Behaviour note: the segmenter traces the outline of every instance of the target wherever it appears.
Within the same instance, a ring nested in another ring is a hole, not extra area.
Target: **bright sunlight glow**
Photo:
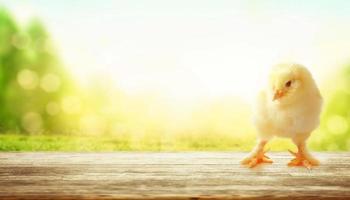
[[[292,61],[304,64],[312,70],[317,81],[322,81],[332,67],[346,61],[350,42],[342,39],[349,35],[350,28],[341,26],[347,18],[337,19],[333,12],[333,18],[329,18],[320,11],[309,9],[298,9],[297,4],[284,8],[275,1],[274,4],[252,3],[248,1],[231,1],[212,4],[208,2],[196,1],[152,1],[148,2],[120,1],[107,2],[110,8],[92,2],[84,4],[85,9],[77,13],[71,8],[60,14],[54,3],[45,7],[44,3],[37,5],[36,10],[27,6],[24,0],[13,4],[14,10],[26,10],[18,13],[22,19],[29,13],[34,13],[45,18],[60,48],[61,53],[67,65],[82,84],[88,84],[92,78],[110,79],[115,86],[129,94],[148,93],[156,93],[180,100],[189,100],[225,96],[237,96],[250,101],[263,83],[269,68],[272,64],[285,61]],[[69,18],[80,18],[76,21],[70,21]],[[32,0],[31,5],[36,3]]]

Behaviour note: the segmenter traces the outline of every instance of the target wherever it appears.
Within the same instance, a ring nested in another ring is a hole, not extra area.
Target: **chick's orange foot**
[[[290,153],[295,156],[295,158],[291,160],[288,164],[288,166],[300,166],[305,167],[309,169],[310,169],[315,166],[317,166],[319,165],[319,161],[318,160],[314,158],[310,155],[306,153],[303,153],[299,151],[298,152],[294,152],[290,150],[289,151]]]
[[[250,168],[252,168],[258,166],[259,164],[268,163],[273,163],[273,162],[269,157],[265,155],[266,151],[260,151],[255,153],[254,153],[249,156],[243,160],[242,159],[241,164],[246,166]]]

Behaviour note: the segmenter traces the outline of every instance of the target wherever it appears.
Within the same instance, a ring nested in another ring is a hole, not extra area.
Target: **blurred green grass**
[[[209,137],[205,136],[191,137],[180,137],[170,141],[155,140],[153,137],[145,138],[141,141],[122,138],[118,138],[111,136],[96,137],[94,136],[88,136],[48,135],[28,135],[7,133],[0,135],[0,151],[68,151],[81,151],[83,152],[98,151],[102,152],[107,151],[250,151],[255,143],[255,138],[234,138],[225,136]],[[273,151],[285,151],[288,149],[296,149],[289,139],[276,139],[271,141],[267,148]]]
[[[249,151],[254,147],[256,140],[255,135],[251,134],[244,136],[231,135],[197,134],[177,135],[170,138],[164,138],[154,135],[142,136],[128,136],[122,135],[118,136],[110,135],[104,135],[96,137],[95,135],[73,135],[41,134],[33,135],[14,133],[5,133],[0,135],[0,151],[45,151],[88,152],[125,151]],[[308,145],[312,151],[340,151],[349,150],[349,145],[341,145],[345,141],[339,141],[339,138],[334,137],[330,134],[325,136],[322,132],[317,131],[313,133],[308,141]],[[279,151],[296,150],[295,146],[289,138],[273,138],[267,145],[266,149],[273,151]]]

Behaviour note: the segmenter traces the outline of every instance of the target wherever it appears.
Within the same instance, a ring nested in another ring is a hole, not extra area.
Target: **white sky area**
[[[66,66],[83,85],[88,83],[91,77],[98,76],[102,79],[110,78],[116,86],[129,93],[157,92],[176,98],[216,97],[221,96],[237,96],[250,100],[262,85],[271,65],[280,62],[291,61],[303,64],[311,70],[316,80],[320,83],[327,79],[330,73],[350,61],[350,4],[344,1],[310,1],[303,3],[296,1],[154,1],[107,1],[58,1],[32,0],[25,1],[7,0],[0,3],[11,10],[20,21],[24,22],[33,16],[38,16],[48,28]]]

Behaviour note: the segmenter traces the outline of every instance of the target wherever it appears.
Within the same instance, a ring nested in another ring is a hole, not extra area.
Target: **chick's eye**
[[[290,81],[286,82],[285,85],[286,87],[290,87],[292,82]]]

